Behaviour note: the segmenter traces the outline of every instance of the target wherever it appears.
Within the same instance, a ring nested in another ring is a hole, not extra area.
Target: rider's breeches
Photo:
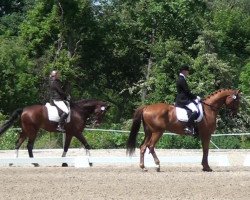
[[[69,114],[69,110],[65,103],[63,102],[65,101],[57,101],[55,100],[53,101],[56,106],[64,112],[64,113]]]
[[[198,114],[198,109],[196,105],[192,102],[187,105],[185,106],[187,107],[191,110],[193,111],[191,112],[197,112]]]

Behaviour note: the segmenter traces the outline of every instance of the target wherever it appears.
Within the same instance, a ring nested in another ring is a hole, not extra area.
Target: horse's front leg
[[[74,136],[84,145],[84,146],[87,150],[91,149],[91,147],[88,143],[84,136],[83,136],[81,132],[78,134]]]
[[[86,150],[86,155],[90,157],[90,151],[89,151],[91,148],[87,141],[83,135],[82,132],[78,132],[80,133],[75,135],[75,136],[84,146]],[[89,164],[89,166],[93,166],[93,164],[88,158]]]
[[[150,142],[149,149],[149,153],[151,153],[154,159],[154,161],[156,165],[156,171],[159,172],[160,172],[160,161],[156,154],[155,150],[155,146],[158,141],[162,135],[164,133],[158,132],[160,133],[156,132],[151,134],[153,135],[152,136]]]
[[[201,163],[203,167],[203,171],[211,172],[212,170],[209,165],[208,163],[208,159],[209,145],[211,137],[211,134],[210,136],[206,136],[206,137],[203,136],[201,137],[202,143],[203,152],[202,163]]]
[[[69,148],[72,138],[72,135],[70,135],[66,133],[65,132],[65,137],[64,150],[62,156],[62,157],[66,157],[67,152]],[[68,167],[68,164],[66,163],[62,163],[62,167]]]

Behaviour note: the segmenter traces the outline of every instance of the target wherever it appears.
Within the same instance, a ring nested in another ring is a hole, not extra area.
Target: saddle
[[[176,111],[176,116],[179,121],[184,122],[188,122],[189,117],[189,113],[190,111],[188,109],[180,107],[175,107]],[[198,109],[198,116],[196,120],[194,121],[196,122],[200,122],[202,119],[204,115],[203,108],[201,102],[196,99],[195,102],[197,103],[196,105]]]
[[[51,103],[46,103],[45,106],[47,109],[48,113],[48,117],[49,121],[58,122],[59,122],[60,118],[60,114],[57,107],[50,104]],[[70,111],[69,114],[66,120],[67,123],[71,122],[70,121],[71,112]],[[68,104],[69,112],[70,110],[70,108]]]

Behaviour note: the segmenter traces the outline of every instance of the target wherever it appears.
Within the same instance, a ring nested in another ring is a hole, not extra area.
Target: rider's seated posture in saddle
[[[181,67],[179,75],[176,86],[177,86],[177,95],[175,105],[177,107],[181,107],[187,109],[191,111],[191,114],[189,118],[185,128],[184,129],[185,133],[188,134],[192,135],[194,134],[194,130],[193,125],[194,125],[194,121],[198,116],[198,109],[194,102],[194,100],[198,97],[192,93],[189,88],[187,83],[186,79],[189,74],[189,67],[186,65],[185,65]]]
[[[55,70],[51,72],[50,77],[50,102],[53,106],[54,105],[60,110],[59,113],[61,112],[60,117],[60,118],[57,129],[58,131],[62,132],[66,131],[64,129],[64,124],[67,117],[69,113],[69,110],[66,104],[67,102],[67,95],[63,90],[62,83],[59,78],[60,78],[60,72]]]

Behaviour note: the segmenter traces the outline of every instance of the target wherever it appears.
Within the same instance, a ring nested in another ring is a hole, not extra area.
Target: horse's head
[[[94,126],[98,126],[102,122],[103,118],[109,107],[108,103],[103,101],[92,99],[88,99],[84,100],[81,100],[74,102],[74,106],[77,111],[82,114],[81,115],[86,121],[89,117],[94,125]]]
[[[98,102],[95,107],[93,115],[94,121],[94,126],[99,126],[102,121],[105,114],[109,108],[110,107],[107,102],[99,101]]]
[[[238,90],[232,90],[232,94],[228,95],[225,101],[225,103],[226,107],[232,111],[232,115],[235,116],[237,113],[239,109],[240,101],[240,91]]]

